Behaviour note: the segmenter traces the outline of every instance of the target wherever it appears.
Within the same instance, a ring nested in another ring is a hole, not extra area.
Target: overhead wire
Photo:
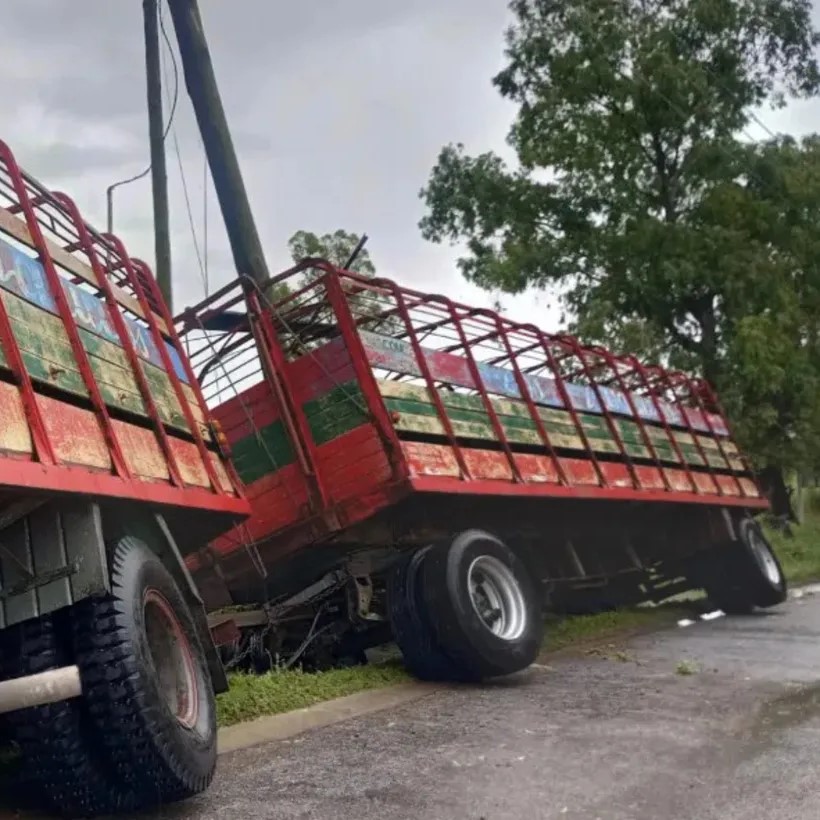
[[[153,168],[153,162],[149,161],[147,167],[141,172],[133,176],[115,182],[106,189],[107,211],[107,229],[109,233],[113,233],[113,194],[116,189],[140,180],[147,176]],[[175,81],[173,94],[170,100],[170,108],[168,120],[163,130],[162,141],[164,145],[173,126],[178,105],[179,91],[178,77],[175,73]],[[163,24],[160,2],[157,13],[161,28]]]
[[[171,135],[175,154],[180,174],[183,195],[189,226],[191,232],[195,254],[200,274],[207,297],[208,283],[202,255],[200,250],[184,166],[182,160],[178,137],[175,128],[171,128]],[[173,70],[175,91],[179,90],[179,71],[175,54],[165,26],[162,1],[159,5],[159,19],[160,29]],[[163,55],[162,63],[167,85],[167,61]]]

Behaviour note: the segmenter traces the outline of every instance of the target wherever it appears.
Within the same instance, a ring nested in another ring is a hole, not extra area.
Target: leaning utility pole
[[[159,17],[158,0],[143,0],[148,111],[155,247],[155,273],[159,287],[167,304],[172,312],[172,283],[169,211],[165,145],[165,127],[163,116],[159,29],[158,23]]]
[[[167,0],[174,24],[188,93],[191,98],[226,228],[237,272],[251,277],[259,284],[270,278],[267,266],[219,93],[200,14],[196,0]]]

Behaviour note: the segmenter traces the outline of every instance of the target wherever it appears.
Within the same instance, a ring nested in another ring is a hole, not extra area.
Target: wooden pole
[[[269,273],[220,96],[198,6],[196,0],[168,0],[179,46],[186,86],[193,105],[215,188],[228,235],[237,272],[252,277],[258,284],[267,281]]]
[[[159,287],[172,315],[173,309],[169,206],[165,146],[165,127],[163,115],[158,6],[158,0],[143,0],[147,94],[155,243],[155,273]]]

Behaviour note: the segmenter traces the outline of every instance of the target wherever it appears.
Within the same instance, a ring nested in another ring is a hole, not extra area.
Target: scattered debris
[[[678,661],[676,668],[676,674],[683,676],[688,676],[696,674],[700,671],[699,665],[693,661],[685,660]]]

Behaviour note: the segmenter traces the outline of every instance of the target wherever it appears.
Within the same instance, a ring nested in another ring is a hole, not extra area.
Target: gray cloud
[[[416,0],[412,3],[386,3],[381,0],[315,0],[309,3],[275,3],[268,0],[200,0],[217,74],[262,238],[273,270],[289,265],[286,240],[297,229],[329,231],[338,227],[370,233],[372,255],[382,273],[405,283],[488,305],[492,298],[463,283],[455,268],[456,250],[423,243],[416,226],[422,212],[418,194],[443,143],[462,140],[471,151],[507,150],[503,141],[514,112],[493,90],[489,80],[502,63],[503,33],[508,17],[504,0]],[[4,88],[0,100],[1,137],[11,143],[31,172],[71,193],[94,221],[105,220],[105,186],[141,170],[147,160],[141,2],[129,0],[4,0]],[[201,297],[203,286],[189,225],[173,139],[168,141],[177,308]],[[191,109],[183,88],[174,125],[201,250],[203,243],[203,157]],[[137,256],[153,258],[149,182],[144,180],[116,193],[116,226]],[[210,282],[215,286],[234,276],[214,194],[208,189]],[[770,127],[801,131],[820,126],[815,105],[763,116]],[[510,313],[554,328],[557,313],[545,309],[545,296],[509,300]]]

